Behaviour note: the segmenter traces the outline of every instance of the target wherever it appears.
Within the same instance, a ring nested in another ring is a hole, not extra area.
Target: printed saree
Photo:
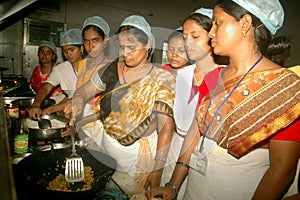
[[[219,111],[215,114],[216,109],[235,86],[241,77],[235,78],[225,83],[223,87],[219,86],[214,95],[208,95],[198,110],[197,117],[200,132],[204,133],[204,119],[206,118],[205,125],[209,124],[213,115],[216,115],[205,137],[215,140],[218,145],[228,150],[228,153],[238,158],[240,158],[255,148],[262,144],[267,143],[269,139],[281,130],[299,118],[300,114],[300,80],[298,76],[289,70],[283,69],[277,69],[252,73],[247,75],[243,81],[232,94]]]
[[[130,145],[143,136],[153,122],[157,120],[156,114],[159,113],[173,117],[174,92],[175,82],[174,77],[168,72],[161,69],[157,69],[147,76],[139,80],[121,85],[118,82],[118,76],[110,76],[110,80],[107,80],[106,85],[110,85],[104,93],[102,97],[100,105],[101,109],[101,115],[100,117],[103,122],[106,132],[112,137],[116,139],[123,145]],[[108,67],[112,70],[117,65]],[[112,82],[116,84],[111,84]],[[111,86],[115,85],[115,87]]]
[[[145,186],[148,175],[153,170],[154,162],[153,156],[156,154],[157,136],[158,130],[149,133],[149,127],[157,122],[157,113],[167,115],[173,118],[173,107],[175,94],[174,90],[175,86],[174,76],[165,70],[161,69],[157,69],[153,71],[148,75],[135,81],[123,84],[120,84],[118,75],[117,62],[113,62],[99,77],[94,79],[95,85],[100,88],[105,82],[106,89],[101,97],[100,104],[100,118],[104,126],[105,131],[104,138],[105,141],[103,145],[105,151],[110,155],[115,158],[118,164],[119,170],[125,170],[132,175],[136,182],[143,186]]]
[[[78,75],[76,85],[77,89],[78,88],[84,84],[89,80],[90,80],[92,76],[93,76],[98,72],[102,70],[108,65],[109,65],[111,61],[109,59],[105,58],[98,66],[87,69],[87,65],[88,59],[86,58],[82,60],[80,60],[78,70]],[[94,107],[95,105],[93,104],[99,103],[100,98],[100,94],[93,99],[91,99],[88,103],[92,106],[95,111],[98,111],[98,109]]]

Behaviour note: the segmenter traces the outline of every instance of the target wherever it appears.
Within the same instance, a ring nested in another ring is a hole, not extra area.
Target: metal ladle
[[[45,118],[41,119],[42,120],[38,121],[38,127],[41,129],[51,129],[52,127],[51,121],[48,119],[43,119]]]

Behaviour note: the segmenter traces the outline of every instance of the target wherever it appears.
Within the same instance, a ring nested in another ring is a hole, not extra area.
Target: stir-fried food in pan
[[[49,182],[49,184],[47,188],[49,190],[53,190],[67,192],[74,192],[90,190],[92,188],[92,184],[94,181],[94,172],[90,166],[84,166],[84,172],[85,176],[82,182],[78,183],[73,183],[66,181],[64,174],[62,174],[60,173],[56,178]],[[78,186],[79,187],[74,187],[74,186]]]

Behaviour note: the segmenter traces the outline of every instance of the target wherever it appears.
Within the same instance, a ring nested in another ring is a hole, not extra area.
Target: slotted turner
[[[74,126],[70,126],[71,132],[72,151],[72,154],[66,158],[65,175],[66,180],[69,182],[75,182],[82,181],[84,178],[84,167],[82,158],[77,154],[76,155],[75,142],[75,135]]]

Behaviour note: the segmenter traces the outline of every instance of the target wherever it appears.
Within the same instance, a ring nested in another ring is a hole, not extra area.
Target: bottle
[[[14,142],[14,152],[17,154],[23,154],[27,152],[28,152],[28,134],[24,132],[23,127],[23,119],[21,123],[20,134],[15,135]]]

